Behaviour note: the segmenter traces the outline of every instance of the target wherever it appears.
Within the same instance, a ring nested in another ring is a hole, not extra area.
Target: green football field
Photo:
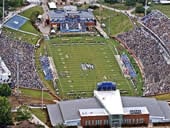
[[[129,95],[133,95],[132,92],[132,86],[128,80],[124,78],[121,72],[114,56],[114,52],[112,46],[107,43],[95,43],[97,42],[91,43],[74,43],[66,41],[64,42],[66,43],[59,43],[53,41],[52,43],[47,43],[49,44],[49,48],[47,49],[51,52],[50,53],[53,58],[59,77],[59,80],[57,81],[57,85],[59,89],[60,95],[62,97],[87,97],[92,96],[93,92],[93,90],[97,88],[96,87],[97,82],[106,81],[113,81],[117,83],[117,88],[121,89],[122,90],[127,90],[128,94]],[[91,65],[91,68],[87,68],[86,65]],[[83,67],[85,66],[86,68]]]

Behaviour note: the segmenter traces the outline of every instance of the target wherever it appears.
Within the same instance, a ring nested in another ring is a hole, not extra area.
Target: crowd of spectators
[[[163,51],[160,46],[159,44],[160,42],[156,39],[143,27],[138,27],[140,28],[135,28],[135,29],[125,33],[121,34],[118,35],[117,38],[126,44],[128,48],[132,50],[142,63],[144,67],[144,73],[145,78],[144,82],[143,95],[147,96],[149,95],[153,95],[162,93],[166,93],[170,92],[170,78],[169,80],[170,74],[170,65],[168,65],[163,56]]]
[[[27,43],[12,39],[7,35],[4,33],[3,32],[0,36],[0,55],[8,68],[11,71],[12,83],[16,85],[17,86],[19,86],[29,88],[41,89],[43,86],[36,72],[36,71],[34,63],[34,46],[28,43]],[[18,85],[17,84],[17,69],[19,72],[19,76]]]
[[[141,19],[142,23],[150,29],[163,41],[169,52],[170,52],[170,19],[168,19],[168,17],[159,11],[157,10],[155,10],[153,11]]]

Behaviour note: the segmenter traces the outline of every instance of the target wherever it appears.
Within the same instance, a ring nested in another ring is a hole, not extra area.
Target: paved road
[[[35,124],[39,125],[39,124],[45,127],[45,128],[49,128],[45,123],[40,120],[33,114],[32,115],[32,119],[30,121]]]
[[[47,19],[49,9],[48,8],[47,4],[48,0],[42,0],[42,7],[44,11],[44,14],[42,16],[42,22],[38,27],[43,35],[45,36],[49,35],[50,31],[50,26],[46,26],[45,23],[45,19]]]

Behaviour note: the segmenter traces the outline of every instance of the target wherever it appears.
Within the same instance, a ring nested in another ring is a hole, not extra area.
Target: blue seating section
[[[108,81],[105,81],[97,83],[97,90],[100,91],[107,91],[116,90],[116,83],[114,82]]]
[[[40,60],[41,64],[45,77],[46,80],[52,80],[53,78],[52,70],[51,70],[48,58],[47,56],[44,56],[40,57]]]
[[[122,60],[125,66],[128,70],[128,74],[129,74],[131,78],[135,78],[137,76],[135,71],[127,55],[126,54],[122,54],[121,57]]]

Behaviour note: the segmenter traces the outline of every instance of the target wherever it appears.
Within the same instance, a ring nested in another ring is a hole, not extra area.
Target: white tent
[[[55,3],[56,2],[49,2],[48,5],[50,9],[57,9],[57,7]]]

